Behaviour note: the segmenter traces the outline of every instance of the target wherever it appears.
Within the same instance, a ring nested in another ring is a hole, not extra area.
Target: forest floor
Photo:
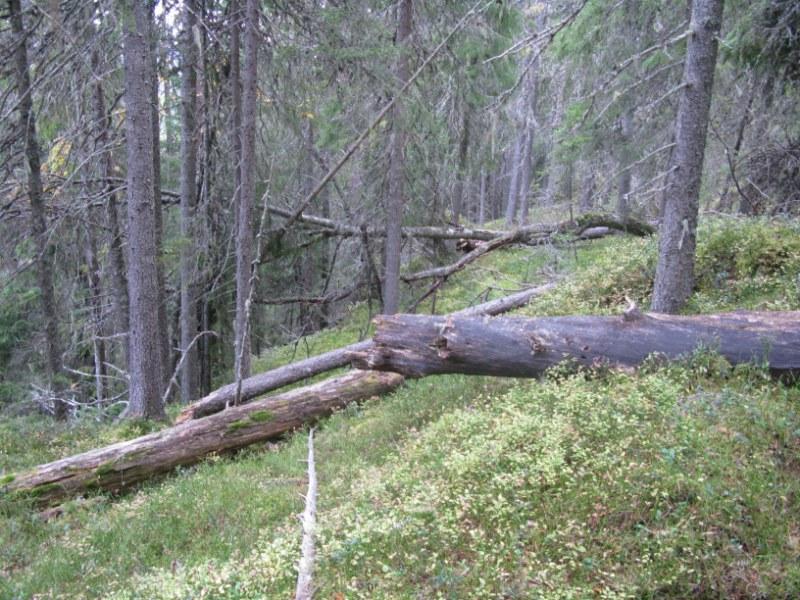
[[[319,486],[317,598],[800,598],[800,385],[773,382],[762,365],[732,367],[709,348],[672,365],[649,364],[635,372],[558,368],[541,382],[449,375],[411,381],[394,394],[351,407],[320,423],[315,439]],[[62,517],[45,522],[22,501],[0,500],[0,598],[289,598],[294,588],[301,535],[299,520],[306,484],[306,432],[301,431],[278,443],[261,444],[229,457],[215,457],[116,499],[101,495],[67,503]],[[616,314],[626,309],[626,295],[646,308],[655,264],[656,240],[616,237],[573,246],[499,250],[449,279],[435,302],[440,313],[482,301],[488,287],[493,297],[557,276],[557,288],[528,305],[520,314]],[[701,223],[697,261],[698,287],[686,312],[800,309],[800,230],[796,223],[713,219]],[[38,417],[14,417],[0,422],[0,474],[143,433],[149,426],[138,423],[108,424],[86,418],[63,425]],[[367,306],[357,305],[339,327],[311,336],[296,346],[274,349],[255,361],[254,372],[350,343],[368,332]]]

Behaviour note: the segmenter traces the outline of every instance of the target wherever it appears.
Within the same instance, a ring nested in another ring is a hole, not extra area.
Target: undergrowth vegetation
[[[679,363],[646,365],[637,372],[554,370],[541,382],[450,376],[411,381],[393,395],[348,408],[320,424],[316,445],[319,491],[318,598],[790,598],[800,596],[800,387],[771,380],[762,365],[732,367],[713,353],[700,352]],[[31,505],[0,498],[0,597],[237,598],[287,598],[293,593],[300,540],[299,514],[305,489],[305,433],[300,431],[281,442],[254,446],[231,457],[215,457],[116,500],[100,495],[66,503],[62,517],[44,522]],[[657,242],[619,236],[575,247],[521,248],[493,253],[450,279],[437,296],[435,312],[446,312],[553,277],[562,278],[556,289],[524,308],[525,314],[619,313],[630,299],[647,307]],[[797,310],[800,306],[800,228],[790,222],[709,220],[700,226],[696,288],[688,313],[737,309]],[[115,425],[84,419],[63,426],[32,416],[0,422],[0,477],[27,466],[144,433],[140,424]],[[359,304],[341,325],[261,356],[256,362],[257,371],[349,343],[368,333],[369,309]]]

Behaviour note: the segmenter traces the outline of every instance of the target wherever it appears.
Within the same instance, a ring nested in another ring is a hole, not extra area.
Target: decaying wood
[[[353,344],[296,362],[242,380],[241,403],[245,403],[256,397],[276,389],[331,370],[349,365],[351,353],[364,352],[372,346],[372,340],[367,340]],[[474,306],[451,314],[458,315],[498,315],[523,306],[533,298],[551,289],[554,284],[546,284]],[[184,408],[176,420],[178,423],[207,416],[223,410],[236,393],[236,383],[219,388],[200,400]]]
[[[401,228],[402,237],[448,240],[466,240],[489,241],[515,233],[519,243],[540,243],[541,238],[548,238],[558,233],[580,235],[584,230],[594,227],[606,227],[640,236],[652,235],[655,230],[651,225],[631,218],[622,221],[612,215],[596,214],[586,214],[576,218],[553,224],[536,224],[520,227],[514,230],[494,230],[479,228],[448,226],[415,226]],[[302,213],[297,217],[298,221],[320,228],[326,235],[341,237],[357,237],[362,235],[362,228],[338,222],[331,219]],[[273,214],[291,219],[293,212],[279,207],[270,206],[268,210]],[[367,227],[366,231],[369,237],[385,237],[385,228]]]
[[[117,492],[158,474],[167,472],[179,466],[196,463],[209,454],[235,450],[255,443],[275,438],[351,403],[392,391],[404,381],[399,374],[362,371],[353,371],[343,376],[262,399],[243,406],[234,407],[204,419],[192,420],[158,432],[39,466],[29,472],[5,478],[0,486],[0,496],[28,495],[45,504],[51,504],[63,498],[97,489]]]
[[[372,344],[370,339],[286,365],[242,380],[240,403],[248,402],[258,396],[279,388],[302,380],[349,364],[348,352],[358,352],[367,350]],[[176,423],[207,416],[223,410],[236,394],[236,383],[232,383],[219,388],[195,403],[185,407],[176,419]]]
[[[682,316],[639,312],[635,307],[622,316],[573,316],[524,319],[520,318],[442,317],[410,315],[380,316],[375,319],[377,327],[373,346],[366,351],[352,353],[355,367],[391,371],[414,377],[446,373],[456,373],[519,377],[536,377],[567,358],[586,367],[601,365],[637,366],[653,353],[672,359],[689,354],[701,347],[714,349],[733,364],[750,362],[767,363],[774,375],[797,376],[800,372],[800,312],[738,312],[706,315]]]
[[[492,240],[478,244],[476,248],[461,257],[459,260],[452,264],[440,267],[433,268],[402,276],[401,278],[407,283],[428,278],[445,278],[461,270],[469,264],[484,255],[498,248],[512,244],[523,239],[523,235],[516,231],[510,233]]]
[[[295,596],[295,600],[310,600],[313,595],[313,573],[315,557],[316,515],[317,480],[314,454],[313,435],[313,427],[309,432],[308,445],[308,489],[305,500],[305,508],[301,518],[303,533],[301,545],[301,557],[299,563]]]

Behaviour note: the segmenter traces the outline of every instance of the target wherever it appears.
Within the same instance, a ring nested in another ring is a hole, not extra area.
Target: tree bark
[[[453,209],[452,222],[458,224],[464,211],[464,191],[465,187],[464,183],[468,176],[467,162],[470,143],[470,114],[471,108],[467,102],[464,102],[461,138],[459,143],[458,164],[456,175],[456,180],[453,188],[452,211]]]
[[[587,166],[587,172],[583,180],[583,184],[579,206],[580,211],[584,213],[591,211],[594,205],[595,184],[596,178],[594,165],[590,163]]]
[[[273,390],[296,382],[349,364],[351,353],[364,352],[371,348],[372,344],[370,340],[353,344],[274,369],[270,371],[250,377],[242,382],[241,401],[246,402],[258,396]],[[531,299],[551,289],[554,284],[545,284],[452,313],[453,316],[483,315],[495,316],[526,305]],[[179,423],[187,420],[200,418],[224,410],[236,394],[236,383],[219,388],[204,398],[183,409],[176,421]]]
[[[112,127],[111,118],[105,107],[105,99],[101,73],[101,64],[99,50],[93,49],[91,57],[92,73],[95,80],[92,98],[95,130],[96,150],[99,154],[100,170],[106,207],[107,240],[109,248],[110,280],[113,299],[114,333],[125,334],[120,345],[120,362],[128,369],[128,350],[129,308],[125,257],[122,231],[120,226],[117,199],[116,188],[112,180],[113,172],[113,156],[110,148],[111,142],[109,133]]]
[[[61,386],[62,361],[52,263],[53,248],[49,241],[46,210],[42,184],[40,152],[32,103],[32,96],[27,49],[27,38],[24,27],[20,0],[9,0],[9,10],[12,30],[15,40],[15,73],[21,134],[25,144],[25,154],[28,170],[28,196],[31,208],[30,212],[31,228],[37,255],[36,268],[45,333],[45,354],[48,383],[54,394],[54,416],[59,420],[67,417],[67,405],[58,397]]]
[[[0,491],[0,496],[29,496],[44,504],[51,504],[69,496],[95,490],[121,491],[142,481],[180,466],[197,463],[209,454],[231,451],[256,443],[273,439],[355,402],[390,392],[403,383],[403,377],[397,374],[355,371],[343,376],[266,398],[245,406],[235,407],[202,420],[194,420],[154,433],[39,466],[27,473],[18,475]]]
[[[681,309],[691,294],[694,283],[694,264],[699,195],[717,52],[717,39],[720,31],[723,9],[723,0],[693,0],[690,38],[688,42],[683,79],[685,86],[680,97],[677,115],[675,145],[664,193],[664,215],[660,230],[659,253],[651,309],[658,312],[673,313]]]
[[[241,161],[241,184],[238,209],[238,228],[236,242],[236,305],[235,328],[235,371],[237,378],[249,377],[251,366],[249,326],[247,316],[248,310],[247,306],[251,293],[251,272],[254,254],[253,243],[253,209],[255,202],[255,143],[258,41],[257,30],[259,14],[257,0],[247,0],[245,24],[243,88],[242,92]]]
[[[654,353],[673,359],[688,355],[700,348],[713,348],[733,364],[750,362],[767,363],[774,375],[795,376],[800,374],[800,312],[743,312],[690,316],[678,316],[654,313],[643,314],[635,308],[618,317],[592,316],[573,316],[526,319],[520,318],[472,318],[401,315],[377,317],[373,348],[353,354],[353,364],[358,368],[386,370],[413,377],[449,373],[457,373],[515,377],[537,377],[547,369],[568,359],[584,367],[603,365],[618,366],[637,366]]]
[[[197,190],[196,180],[197,174],[197,128],[196,124],[197,60],[194,37],[197,7],[194,0],[185,0],[183,10],[184,29],[183,33],[181,87],[181,118],[182,124],[181,145],[180,200],[181,231],[180,266],[180,348],[185,355],[180,377],[181,401],[187,404],[196,400],[199,380],[198,375],[197,347],[191,343],[197,333],[197,311],[195,269],[196,250],[195,245],[194,225]]]
[[[507,197],[505,218],[506,226],[510,228],[514,225],[517,207],[517,203],[519,188],[519,177],[521,154],[526,135],[523,130],[516,138],[514,142],[513,151],[510,166],[510,179]]]
[[[172,357],[169,326],[168,327],[166,289],[163,256],[163,207],[161,197],[160,127],[158,64],[158,34],[154,21],[155,2],[151,0],[145,2],[148,11],[149,33],[148,32],[150,99],[152,138],[153,184],[155,228],[158,306],[157,305],[159,328],[157,332],[162,364],[161,375],[162,394],[170,385]]]
[[[401,234],[404,200],[404,159],[406,140],[402,101],[397,99],[392,110],[392,123],[391,152],[389,170],[389,187],[386,210],[386,227],[384,281],[383,294],[383,311],[386,315],[395,313],[399,305],[399,279],[401,256]],[[398,50],[396,77],[401,87],[409,78],[409,58],[407,48],[412,26],[412,0],[400,0],[398,8],[396,42]]]
[[[126,118],[129,269],[128,276],[129,316],[129,368],[130,382],[129,403],[125,415],[129,417],[150,418],[165,418],[161,400],[163,389],[162,330],[159,317],[158,251],[154,183],[153,135],[150,79],[152,71],[149,36],[152,26],[152,16],[146,2],[128,1],[122,5],[122,18],[125,28],[123,44]]]
[[[618,197],[616,214],[618,218],[624,220],[628,218],[630,214],[630,207],[629,198],[631,191],[631,184],[632,174],[630,164],[632,161],[632,153],[631,149],[633,130],[633,107],[626,107],[621,118],[620,127],[621,134],[620,147],[620,166],[621,170],[618,177]]]
[[[579,232],[583,228],[594,226],[606,226],[629,232],[636,235],[651,235],[655,230],[649,224],[633,219],[622,221],[611,215],[597,214],[587,214],[575,219],[552,224],[534,224],[521,227],[515,230],[522,235],[522,241],[527,243],[539,237],[548,236],[557,233]],[[453,240],[466,239],[471,240],[490,241],[509,234],[509,231],[474,228],[423,226],[405,227],[401,229],[401,236],[411,238],[449,239]],[[361,228],[341,223],[321,217],[303,214],[298,217],[299,221],[322,228],[327,235],[345,237],[362,236],[363,232]],[[387,232],[382,228],[366,228],[366,232],[369,237],[383,237]],[[290,215],[290,211],[276,207],[268,207],[269,212],[282,216]]]

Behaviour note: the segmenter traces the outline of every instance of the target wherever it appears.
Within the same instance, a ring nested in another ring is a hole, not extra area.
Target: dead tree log
[[[241,386],[240,403],[245,403],[260,395],[279,388],[302,380],[350,364],[348,353],[366,351],[372,344],[371,340],[367,340],[299,361],[244,379]],[[236,383],[231,383],[215,390],[200,400],[185,407],[177,417],[176,423],[208,416],[223,410],[236,394]]]
[[[44,504],[50,504],[66,497],[97,489],[117,492],[158,474],[167,472],[178,466],[196,463],[209,454],[235,450],[251,444],[275,438],[355,401],[386,393],[398,387],[404,380],[399,374],[362,371],[354,371],[343,376],[273,396],[242,406],[234,407],[203,420],[194,420],[151,434],[39,466],[25,474],[6,476],[0,487],[0,495],[31,497]]]
[[[599,365],[637,366],[653,353],[672,359],[687,355],[700,347],[714,349],[732,363],[766,362],[774,375],[797,376],[800,372],[800,312],[743,312],[690,316],[642,313],[634,309],[619,317],[591,316],[570,316],[526,319],[520,318],[441,317],[410,315],[378,316],[375,321],[377,326],[373,347],[365,351],[352,354],[355,367],[392,371],[413,377],[435,374],[455,373],[518,377],[537,377],[547,369],[567,359],[587,367]]]
[[[478,244],[476,248],[464,255],[457,261],[449,265],[433,268],[402,276],[400,277],[407,283],[428,278],[439,278],[444,279],[461,270],[482,256],[498,248],[506,246],[521,240],[524,236],[517,231],[512,232],[489,241]]]
[[[352,353],[364,352],[371,348],[372,341],[368,340],[346,346],[247,378],[242,382],[241,397],[242,403],[273,390],[331,370],[349,365]],[[497,315],[523,306],[533,298],[551,289],[552,283],[532,288],[495,300],[484,303],[453,313],[453,315]],[[184,408],[176,420],[177,423],[204,417],[223,410],[236,393],[236,383],[221,387],[200,400]]]
[[[514,233],[518,238],[519,243],[538,243],[558,233],[573,233],[578,235],[589,228],[602,226],[640,236],[652,235],[655,230],[651,225],[634,219],[620,220],[612,215],[594,214],[586,214],[574,219],[552,224],[532,224],[509,231],[449,226],[414,226],[401,228],[402,236],[408,238],[422,238],[446,240],[466,240],[489,241]],[[363,235],[360,227],[338,222],[331,219],[302,213],[297,217],[298,221],[320,228],[325,235],[343,237],[357,237]],[[286,209],[270,206],[268,212],[291,219],[293,212]],[[385,236],[385,229],[370,227],[365,230],[369,237],[378,237]]]

